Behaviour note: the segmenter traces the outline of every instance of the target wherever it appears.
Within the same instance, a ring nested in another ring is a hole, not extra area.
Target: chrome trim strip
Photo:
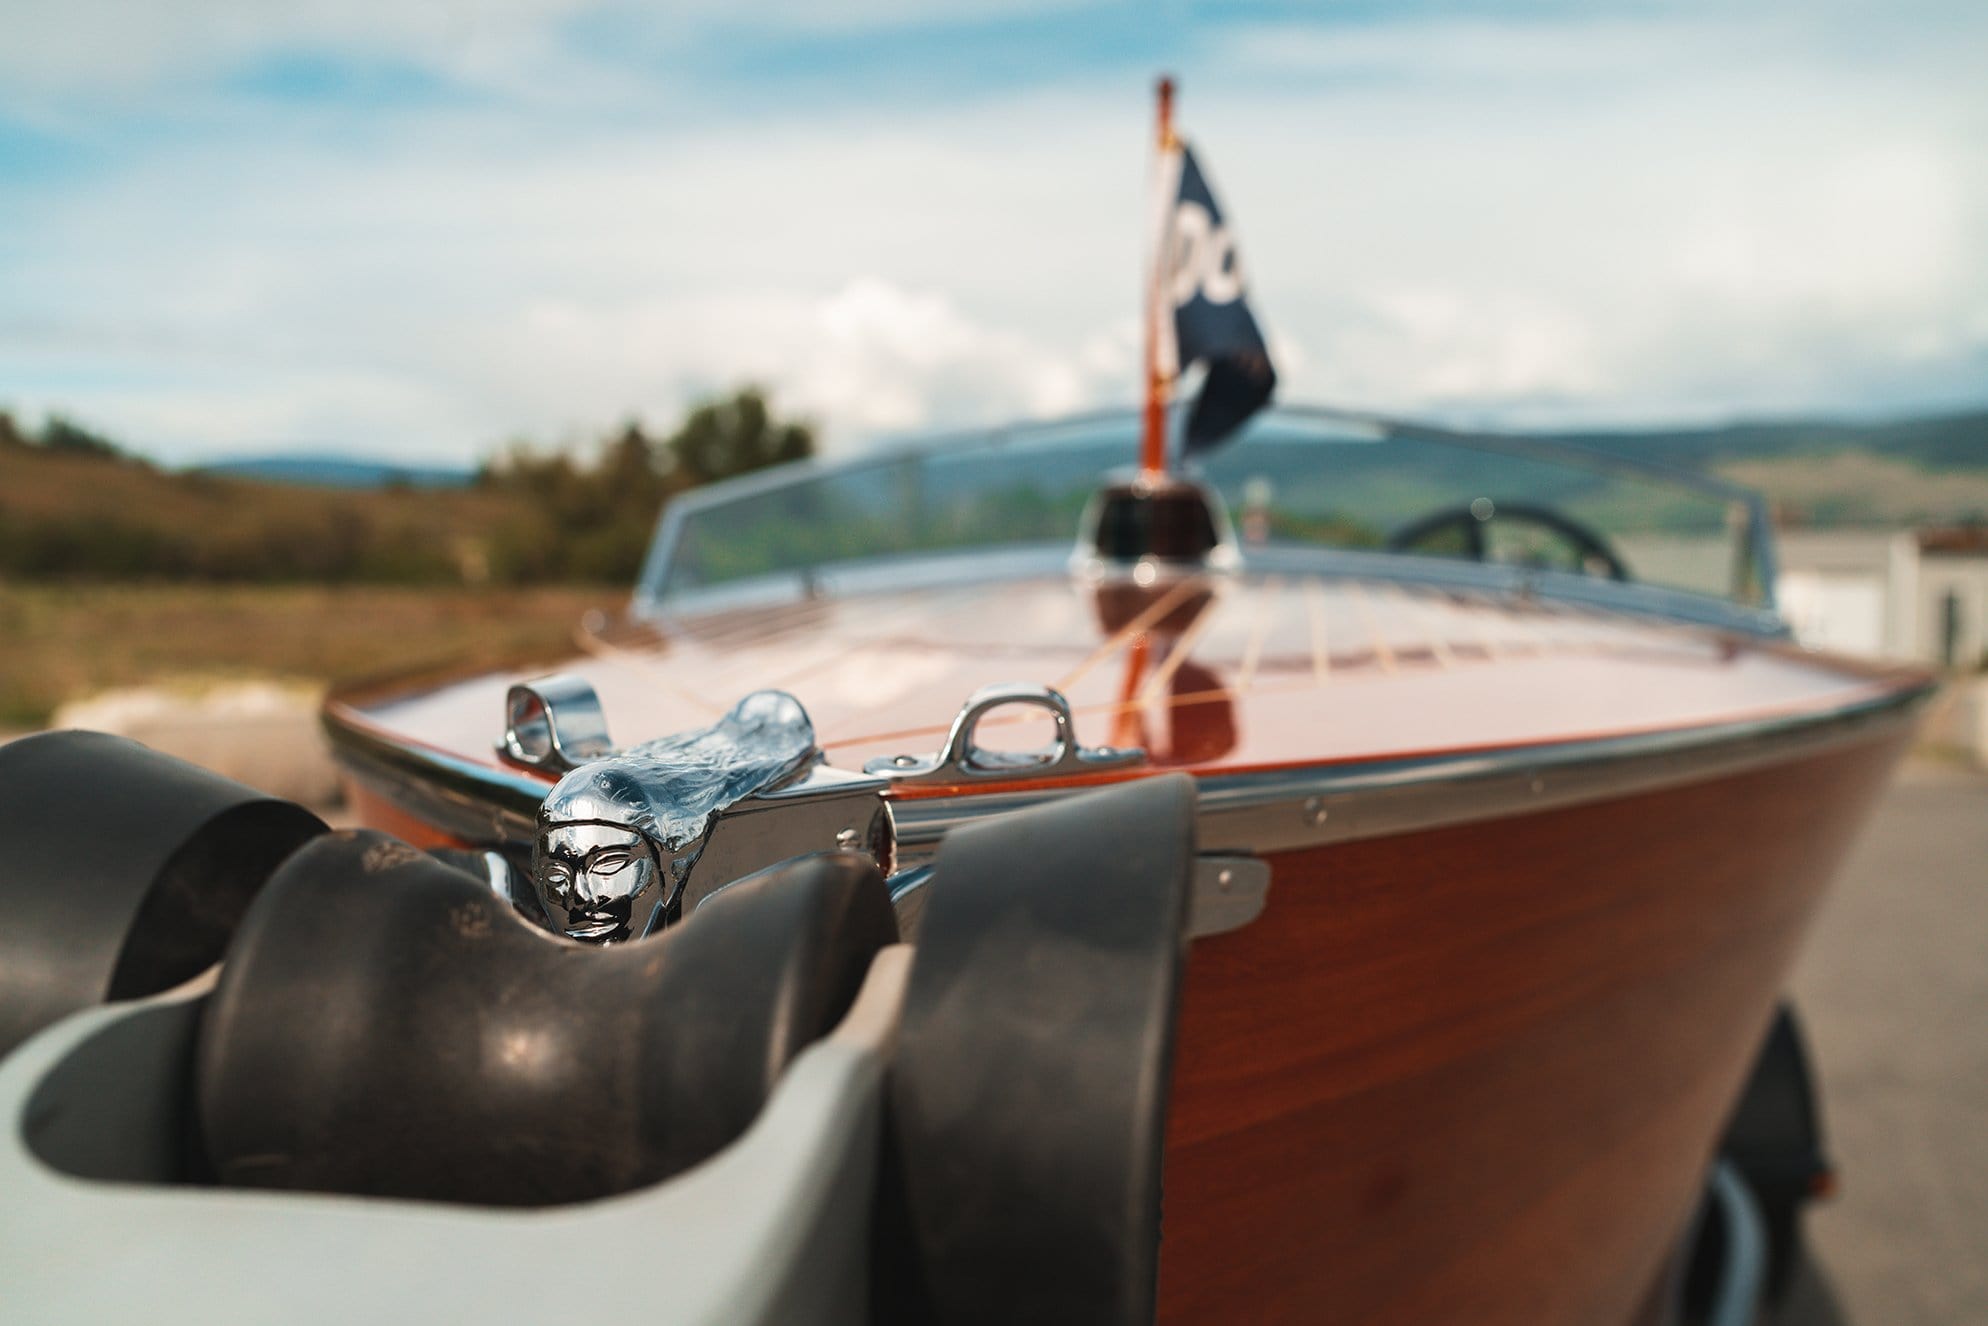
[[[1206,780],[1202,787],[1201,840],[1208,851],[1239,844],[1259,853],[1285,851],[1581,805],[1734,774],[1867,739],[1908,724],[1930,689],[1886,696],[1823,716],[1765,719],[1692,730],[1658,732],[1555,745]]]
[[[493,767],[435,749],[403,745],[349,720],[335,703],[320,716],[335,762],[353,779],[410,814],[467,843],[482,846],[529,844],[535,834],[538,810],[553,784],[520,771]]]
[[[1881,735],[1908,725],[1934,689],[1930,682],[1838,711],[1552,745],[1198,778],[1197,838],[1202,852],[1240,851],[1263,855],[1578,805],[1735,773]],[[924,861],[949,830],[980,817],[1016,809],[1062,793],[1054,790],[895,802],[899,867]]]
[[[1931,679],[1834,711],[1557,744],[1198,778],[1198,840],[1202,853],[1241,852],[1262,855],[1584,804],[1731,774],[1894,733],[1908,726],[1937,687]],[[528,841],[547,784],[431,751],[401,747],[340,720],[334,708],[324,717],[336,757],[353,776],[439,828],[472,843]],[[1072,787],[892,800],[898,871],[928,864],[945,833],[960,825],[1096,785],[1094,781]]]

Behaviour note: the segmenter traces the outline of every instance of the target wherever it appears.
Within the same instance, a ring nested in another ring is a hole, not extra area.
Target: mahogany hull
[[[1916,670],[1856,663],[1641,614],[1603,612],[1477,590],[1245,572],[1217,583],[1184,580],[1120,602],[1055,574],[954,590],[914,588],[726,614],[615,643],[576,664],[622,732],[652,736],[699,727],[750,686],[795,687],[838,768],[939,748],[963,698],[987,682],[1048,677],[1070,700],[1083,744],[1143,747],[1153,771],[1184,770],[1198,781],[1200,850],[1263,856],[1274,868],[1267,910],[1240,930],[1196,941],[1183,994],[1168,1146],[1160,1306],[1165,1321],[1628,1323],[1647,1302],[1682,1231],[1819,893],[1901,746],[1930,680]],[[425,845],[527,839],[546,779],[501,763],[491,744],[509,681],[499,674],[430,693],[335,698],[326,712],[364,820]],[[891,794],[897,864],[928,860],[953,826],[1075,789],[1080,780],[898,787]]]
[[[1822,891],[1905,739],[1895,732],[1733,775],[1579,806],[1278,854],[1267,912],[1244,930],[1196,942],[1183,995],[1166,1158],[1160,1318],[1165,1321],[1630,1323],[1645,1304],[1700,1195],[1705,1171]]]

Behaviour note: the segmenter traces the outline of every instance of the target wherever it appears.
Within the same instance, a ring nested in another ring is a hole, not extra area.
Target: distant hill
[[[1584,431],[1553,433],[1555,440],[1613,453],[1714,470],[1727,463],[1865,453],[1931,470],[1988,469],[1988,410],[1875,422],[1797,421],[1747,422],[1693,429]]]
[[[373,489],[399,486],[430,489],[467,487],[476,479],[473,469],[432,466],[407,466],[386,461],[315,455],[273,455],[239,458],[192,467],[193,473],[314,487],[350,489]]]
[[[162,469],[77,426],[53,423],[32,434],[0,412],[0,577],[408,583],[630,582],[664,500],[700,477],[689,465],[729,457],[712,475],[737,471],[737,451],[758,464],[778,457],[737,446],[705,446],[706,432],[690,426],[662,441],[628,428],[591,460],[521,454],[479,477],[449,468],[321,456],[252,457],[187,472]],[[1564,432],[1556,438],[1588,448],[1714,472],[1766,493],[1785,527],[1988,524],[1988,410],[1890,422],[1776,422],[1681,430]],[[1059,474],[1046,457],[1040,478]]]
[[[1825,420],[1748,422],[1683,429],[1576,430],[1550,433],[1549,439],[1599,451],[1720,472],[1733,465],[1798,458],[1822,458],[1860,454],[1911,465],[1927,471],[1988,470],[1988,410],[1900,420],[1850,423]],[[322,455],[268,455],[233,459],[194,467],[191,472],[302,486],[347,489],[374,489],[398,486],[428,489],[465,488],[476,481],[474,468],[400,465],[389,461]],[[1758,476],[1758,468],[1749,465],[1747,473]]]
[[[1782,527],[1949,525],[1988,522],[1988,410],[1900,420],[1872,422],[1796,421],[1736,424],[1702,429],[1563,433],[1555,439],[1595,450],[1711,472],[1766,494]]]

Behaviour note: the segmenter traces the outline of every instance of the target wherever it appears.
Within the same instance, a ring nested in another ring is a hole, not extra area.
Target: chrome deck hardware
[[[1101,772],[1133,766],[1147,758],[1144,749],[1086,748],[1077,743],[1068,699],[1051,687],[1024,683],[1008,683],[985,686],[971,695],[954,720],[943,749],[932,756],[901,755],[874,759],[865,764],[865,772],[888,779],[893,784],[963,785],[1007,780],[1049,778]],[[1033,706],[1049,712],[1056,728],[1053,741],[1047,749],[1015,752],[992,750],[977,745],[977,725],[990,712],[1011,705]]]
[[[555,759],[569,761],[540,808],[530,871],[540,921],[570,938],[601,944],[639,938],[667,925],[727,883],[795,855],[841,848],[869,851],[887,870],[891,839],[881,780],[825,767],[810,720],[799,701],[782,691],[755,691],[709,728],[660,738],[617,753],[608,743],[599,700],[587,682],[563,674],[511,689],[505,749],[517,748],[534,767],[551,768]],[[598,752],[582,762],[571,758],[582,751]]]
[[[1235,571],[1242,563],[1235,535],[1221,495],[1212,486],[1178,474],[1156,475],[1136,471],[1114,473],[1090,499],[1081,518],[1079,535],[1069,565],[1078,578],[1094,583],[1127,580],[1143,586],[1184,576]]]
[[[562,775],[586,761],[600,759],[613,751],[599,697],[587,682],[567,674],[556,674],[509,687],[506,699],[506,728],[498,753],[509,762]]]
[[[1204,854],[1197,857],[1188,917],[1188,934],[1192,939],[1220,934],[1244,928],[1260,916],[1266,905],[1272,874],[1269,862],[1247,854]]]
[[[1186,938],[1197,939],[1238,931],[1256,921],[1266,908],[1273,873],[1270,863],[1254,856],[1230,853],[1196,856],[1186,923]],[[888,879],[901,933],[915,942],[934,869],[929,862],[898,871]]]
[[[507,699],[507,728],[500,750],[510,762],[561,774],[538,810],[528,881],[513,879],[509,895],[519,909],[567,938],[602,944],[641,938],[686,915],[712,894],[749,874],[800,854],[836,850],[865,851],[885,873],[921,862],[901,859],[887,789],[906,784],[979,786],[1127,769],[1147,759],[1141,749],[1086,748],[1077,743],[1069,703],[1057,690],[1014,683],[982,688],[964,704],[939,755],[875,759],[859,774],[826,766],[804,707],[784,691],[756,691],[713,726],[616,751],[610,743],[600,700],[585,680],[560,674],[513,687]],[[1016,705],[1044,710],[1054,721],[1055,739],[1041,751],[998,751],[978,745],[978,724],[993,711]]]

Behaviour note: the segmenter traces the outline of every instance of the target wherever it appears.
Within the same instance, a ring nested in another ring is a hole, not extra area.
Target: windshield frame
[[[1773,597],[1777,569],[1773,532],[1766,500],[1754,490],[1679,464],[1622,455],[1541,436],[1458,429],[1331,406],[1276,406],[1264,418],[1302,426],[1310,423],[1384,444],[1391,441],[1431,443],[1680,487],[1744,513],[1744,529],[1737,532],[1732,592],[1729,596],[1641,581],[1603,580],[1573,572],[1339,547],[1284,545],[1241,549],[1244,570],[1289,570],[1538,593],[1594,606],[1627,609],[1763,636],[1788,636]],[[983,429],[963,429],[902,439],[850,457],[807,459],[708,485],[676,497],[663,508],[632,597],[630,615],[656,622],[768,600],[769,585],[726,583],[666,596],[670,573],[685,530],[699,515],[758,496],[841,476],[881,470],[940,453],[956,453],[968,443],[977,454],[1037,444],[1042,436],[1136,420],[1136,411],[1115,409]],[[1040,573],[1062,566],[1071,542],[953,550],[940,553],[888,554],[754,579],[775,583],[775,601],[851,591],[893,581],[967,580]],[[1736,595],[1750,581],[1751,601]]]

